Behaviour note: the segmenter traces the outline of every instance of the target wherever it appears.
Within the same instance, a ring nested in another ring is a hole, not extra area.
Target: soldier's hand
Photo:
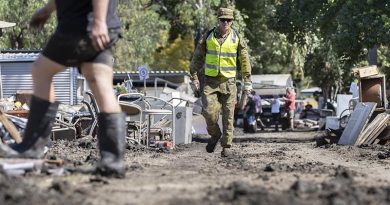
[[[247,93],[245,94],[250,94],[251,90],[252,92],[253,87],[252,86],[252,82],[244,82],[244,89],[243,90]]]
[[[195,87],[197,91],[198,90],[200,89],[200,83],[198,79],[194,80],[193,79],[192,83]]]
[[[192,90],[193,90],[195,98],[196,97],[200,97],[201,93],[200,92],[200,84],[199,80],[195,79],[197,80],[192,80],[191,85]]]

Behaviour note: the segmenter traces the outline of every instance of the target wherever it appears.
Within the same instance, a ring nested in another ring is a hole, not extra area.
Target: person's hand
[[[242,89],[246,92],[245,93],[249,95],[253,89],[252,84],[251,82],[244,82],[244,89]]]
[[[194,79],[193,81],[192,79],[192,83],[196,89],[197,90],[201,89],[200,88],[200,83],[198,79]]]
[[[29,25],[31,28],[39,30],[43,28],[44,24],[46,23],[49,18],[51,14],[51,12],[48,12],[43,8],[39,9],[32,15],[32,16],[30,20]]]
[[[109,43],[110,41],[107,25],[105,21],[94,19],[92,29],[89,35],[90,39],[91,37],[93,47],[98,51],[104,50]]]
[[[194,79],[193,81],[192,79],[191,86],[194,93],[195,98],[196,97],[200,97],[201,96],[200,89],[200,83],[198,79]]]

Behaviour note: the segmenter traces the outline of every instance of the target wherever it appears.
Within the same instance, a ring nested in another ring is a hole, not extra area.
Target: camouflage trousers
[[[221,147],[231,147],[232,144],[234,127],[233,125],[234,117],[234,110],[236,102],[237,90],[235,78],[214,77],[210,77],[206,76],[205,78],[202,99],[203,108],[202,113],[206,121],[208,134],[211,135],[211,141],[216,142],[222,135],[221,142]],[[222,133],[218,123],[220,113],[222,116]]]

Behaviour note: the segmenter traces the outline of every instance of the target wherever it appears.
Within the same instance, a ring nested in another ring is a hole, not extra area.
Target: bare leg
[[[23,134],[23,141],[19,144],[13,144],[9,147],[1,145],[0,148],[0,156],[5,157],[39,158],[44,156],[44,147],[48,142],[56,116],[57,110],[59,103],[55,101],[54,91],[52,81],[54,75],[65,68],[64,66],[60,65],[41,55],[33,65],[32,72],[34,86],[33,87],[33,95],[30,102],[30,110],[27,124]]]
[[[90,88],[96,99],[100,112],[98,115],[98,125],[99,127],[97,136],[100,154],[101,158],[96,168],[96,173],[104,176],[123,177],[125,176],[124,154],[126,142],[125,139],[126,135],[125,114],[121,112],[121,110],[114,93],[112,78],[113,80],[112,68],[107,65],[99,63],[84,63],[81,69],[83,74],[87,80]]]
[[[112,83],[113,77],[112,68],[108,65],[97,63],[83,63],[81,69],[82,73],[86,79],[90,88],[96,99],[99,108],[101,112],[108,113],[116,113],[121,112],[121,110],[114,93],[113,88],[113,81]]]
[[[53,61],[42,55],[40,55],[38,59],[34,62],[32,69],[33,86],[33,90],[34,96],[38,97],[42,99],[47,100],[50,102],[55,102],[54,87],[52,81],[53,78],[55,74],[64,70],[65,66],[59,64]]]

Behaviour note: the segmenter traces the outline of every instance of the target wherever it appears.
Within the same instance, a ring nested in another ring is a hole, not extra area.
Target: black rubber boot
[[[98,113],[98,140],[101,158],[98,164],[96,169],[96,173],[103,176],[110,177],[123,178],[125,175],[125,168],[123,160],[126,143],[125,136],[126,138],[126,134],[125,113]]]
[[[44,148],[49,142],[52,129],[56,116],[59,104],[58,102],[52,103],[46,100],[33,96],[32,95],[30,106],[29,116],[22,140],[21,144],[14,144],[9,147],[3,144],[0,147],[0,156],[5,157],[32,158],[42,158],[44,155]]]

